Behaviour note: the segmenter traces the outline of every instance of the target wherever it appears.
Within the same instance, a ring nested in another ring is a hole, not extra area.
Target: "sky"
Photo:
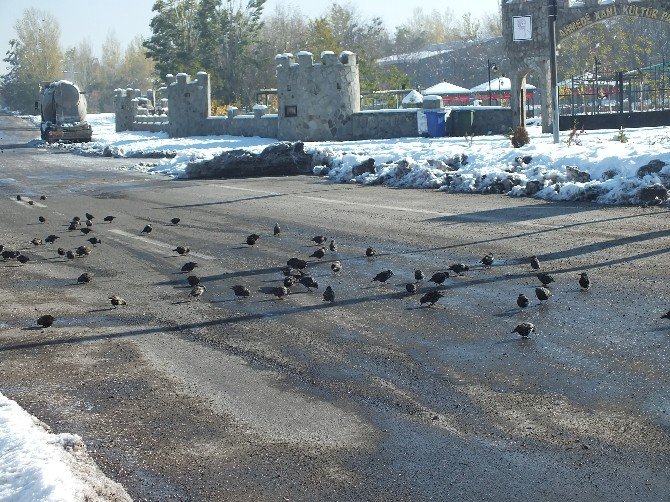
[[[76,45],[84,39],[88,39],[94,51],[98,53],[108,33],[113,32],[124,48],[137,35],[150,36],[149,24],[152,14],[153,0],[115,0],[111,1],[81,0],[0,0],[0,55],[4,56],[9,47],[8,42],[15,34],[13,26],[25,9],[31,7],[50,12],[58,19],[62,32],[61,43],[64,48]],[[407,0],[403,2],[389,2],[389,0],[359,0],[355,2],[344,0],[341,4],[349,4],[355,6],[364,18],[381,17],[390,30],[410,17],[414,8],[422,7],[425,13],[434,10],[443,11],[446,7],[459,16],[469,11],[476,17],[483,13],[496,11],[499,0],[470,0],[466,2],[455,0]],[[333,0],[311,0],[307,1],[285,0],[267,0],[265,11],[272,12],[277,5],[295,5],[309,17],[318,16],[328,9]],[[0,71],[4,73],[5,64],[1,62]]]

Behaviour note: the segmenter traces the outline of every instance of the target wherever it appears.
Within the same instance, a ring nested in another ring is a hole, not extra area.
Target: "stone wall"
[[[379,110],[363,111],[356,113],[351,116],[351,122],[352,126],[350,139],[354,140],[398,138],[405,137],[415,137],[419,136],[417,114],[421,110],[413,109],[401,109],[397,110]]]

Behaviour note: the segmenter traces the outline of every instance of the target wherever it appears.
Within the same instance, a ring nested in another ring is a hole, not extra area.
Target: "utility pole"
[[[489,102],[489,106],[493,105],[492,104],[491,87],[491,71],[492,69],[496,71],[497,71],[497,66],[495,62],[491,63],[490,59],[487,59],[488,73],[488,88]],[[498,96],[498,100],[500,100],[500,96]]]
[[[559,106],[558,87],[557,72],[556,49],[556,32],[557,10],[557,0],[549,0],[548,10],[549,14],[550,57],[550,63],[553,115],[553,139],[555,144],[559,143]]]

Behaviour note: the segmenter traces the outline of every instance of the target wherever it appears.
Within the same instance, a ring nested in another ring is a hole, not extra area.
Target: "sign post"
[[[554,144],[559,143],[559,99],[557,73],[556,48],[556,32],[557,10],[557,0],[549,0],[549,4],[548,8],[549,14],[550,61],[551,82],[552,94],[553,118],[553,140]]]

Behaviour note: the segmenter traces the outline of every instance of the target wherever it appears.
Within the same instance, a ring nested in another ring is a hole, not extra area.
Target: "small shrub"
[[[514,148],[519,148],[530,143],[530,138],[526,129],[524,126],[519,126],[511,133],[510,138],[511,142]]]
[[[574,144],[579,146],[581,143],[580,134],[584,132],[583,127],[581,130],[577,128],[577,121],[575,120],[572,128],[566,140],[566,143],[568,147]]]
[[[624,129],[623,126],[622,126],[617,134],[616,139],[621,143],[627,143],[628,141],[628,139]]]

